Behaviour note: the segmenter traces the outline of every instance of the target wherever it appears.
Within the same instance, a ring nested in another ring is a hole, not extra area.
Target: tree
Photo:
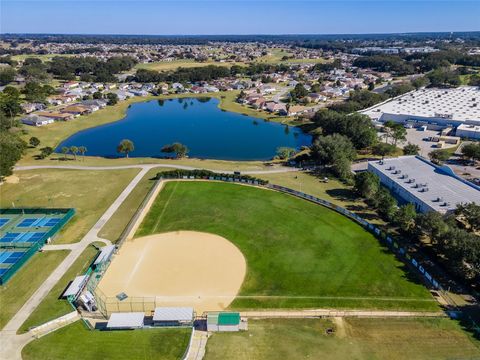
[[[469,159],[474,163],[479,160],[480,160],[480,143],[470,143],[463,145],[461,149],[461,152],[464,157]]]
[[[33,147],[38,147],[36,146],[40,145],[40,140],[36,137],[31,137],[29,140],[29,144]]]
[[[110,106],[117,104],[119,99],[117,94],[113,93],[110,93],[106,94],[107,101],[108,99],[107,105],[112,105]]]
[[[438,164],[442,164],[450,158],[450,153],[446,151],[442,150],[434,150],[428,154],[430,158],[433,162]]]
[[[48,85],[42,85],[37,82],[32,81],[27,83],[22,91],[27,101],[34,102],[45,103],[47,97],[55,93],[55,89]]]
[[[388,156],[394,154],[396,150],[395,146],[391,144],[381,142],[379,143],[373,147],[373,154],[378,156],[382,156],[382,160],[385,156]]]
[[[277,155],[280,159],[285,160],[290,158],[295,155],[296,151],[294,148],[286,147],[281,147],[277,148]]]
[[[76,160],[76,156],[79,150],[77,146],[71,146],[70,148],[70,152],[74,155],[74,159]]]
[[[79,152],[82,156],[84,159],[85,154],[88,150],[87,151],[87,147],[83,146],[79,146],[78,149]]]
[[[387,121],[384,125],[384,129],[387,139],[387,143],[389,138],[393,139],[392,140],[392,144],[396,146],[396,145],[398,141],[402,142],[406,140],[406,136],[407,132],[405,128],[404,128],[402,124],[396,123],[391,121]]]
[[[125,153],[127,158],[129,157],[129,153],[134,151],[134,144],[131,140],[127,139],[123,139],[119,144],[117,147],[117,152],[121,153]]]
[[[354,190],[358,195],[367,199],[373,198],[378,191],[380,187],[380,180],[378,176],[372,172],[364,171],[365,172],[360,172],[355,175],[355,179]]]
[[[305,88],[301,83],[298,83],[290,93],[291,96],[294,101],[296,101],[303,98],[308,95],[308,91]]]
[[[0,71],[0,86],[4,86],[10,83],[15,79],[16,71],[12,67],[8,67]]]
[[[67,159],[67,155],[70,150],[69,147],[63,146],[61,149],[62,153],[64,154],[64,158],[65,160]]]
[[[0,111],[4,113],[5,115],[13,120],[13,118],[22,112],[22,109],[20,105],[20,95],[18,91],[14,88],[10,86],[7,86],[4,91],[0,93]]]
[[[172,143],[174,144],[169,144],[162,147],[161,151],[167,153],[174,153],[176,156],[176,158],[182,158],[186,156],[189,150],[186,146],[180,143]]]
[[[461,217],[465,221],[467,225],[472,231],[476,231],[480,230],[480,204],[476,204],[472,202],[470,203],[457,205],[455,212],[456,215]]]
[[[401,230],[407,233],[411,233],[415,228],[416,224],[415,220],[417,215],[414,204],[409,203],[399,207],[399,209],[395,212],[394,219],[395,223],[398,225]]]
[[[3,180],[4,177],[12,174],[12,169],[15,164],[21,157],[26,147],[26,143],[15,134],[8,131],[0,131],[0,180]]]
[[[350,176],[350,164],[356,157],[356,151],[351,141],[345,136],[338,134],[332,134],[334,135],[321,136],[316,140],[312,146],[313,155],[323,164],[332,166],[332,169],[336,175],[345,180]]]
[[[39,157],[42,159],[43,159],[49,156],[53,153],[54,149],[51,147],[44,147],[40,149],[40,153]]]
[[[387,189],[381,186],[375,197],[375,201],[376,207],[380,215],[387,220],[390,221],[393,219],[397,210],[397,202]]]
[[[410,143],[406,143],[408,144],[404,146],[403,151],[404,155],[418,155],[420,150],[420,148],[418,145]]]
[[[95,91],[97,92],[94,92],[92,96],[93,96],[93,99],[101,99],[103,98],[103,94],[99,91]]]
[[[425,233],[430,239],[433,243],[437,243],[440,237],[444,235],[448,231],[449,227],[441,214],[435,211],[430,211],[430,212],[419,214],[417,218],[417,225],[421,232]]]

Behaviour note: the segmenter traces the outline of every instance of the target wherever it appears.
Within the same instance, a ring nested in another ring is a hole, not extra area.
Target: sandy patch
[[[214,310],[223,310],[233,301],[241,286],[246,272],[246,261],[239,249],[225,238],[212,234],[189,231],[180,231],[153,235],[126,241],[115,257],[105,274],[98,287],[109,299],[109,311],[116,311],[115,307],[124,311],[130,304],[131,310],[136,311],[143,308],[147,312],[158,306],[193,306],[197,313]],[[118,303],[114,296],[124,291],[129,298]]]
[[[10,175],[5,178],[5,183],[14,184],[16,184],[20,182],[20,180],[18,176],[14,175]]]

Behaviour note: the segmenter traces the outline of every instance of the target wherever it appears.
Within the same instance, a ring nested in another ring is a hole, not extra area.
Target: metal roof
[[[153,317],[153,321],[191,321],[193,318],[193,311],[194,311],[192,307],[159,307],[155,309]]]
[[[207,318],[207,324],[226,325],[238,325],[240,322],[240,314],[237,312],[218,312],[220,313],[214,312],[216,313],[208,313]]]
[[[108,245],[103,247],[102,246],[101,250],[100,254],[99,254],[94,263],[94,265],[96,265],[104,261],[108,260],[114,251],[115,249],[115,245]]]
[[[112,313],[106,327],[109,329],[126,329],[141,328],[143,327],[145,314],[142,312],[129,312],[127,313]]]
[[[382,161],[372,161],[368,164],[386,176],[394,182],[396,186],[402,188],[407,191],[412,195],[435,210],[443,213],[447,211],[455,209],[457,204],[473,202],[480,204],[480,191],[472,184],[470,184],[448,173],[448,169],[443,169],[418,156],[403,156],[396,158],[386,159]]]
[[[63,297],[67,297],[72,295],[76,295],[81,289],[87,280],[88,276],[87,275],[83,275],[81,276],[77,276],[68,287],[63,294]]]

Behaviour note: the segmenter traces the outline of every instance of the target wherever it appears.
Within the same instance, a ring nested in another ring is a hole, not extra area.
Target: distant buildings
[[[397,197],[406,202],[414,204],[418,212],[424,213],[430,211],[436,211],[442,213],[447,213],[453,211],[458,204],[473,202],[480,204],[480,188],[458,177],[447,167],[443,167],[437,166],[426,160],[418,156],[402,156],[402,157],[373,161],[368,162],[368,171],[374,173],[379,176],[381,183],[386,187]]]
[[[464,86],[462,87],[447,89],[423,89],[405,94],[389,101],[372,107],[361,112],[369,116],[374,120],[381,122],[392,121],[412,125],[413,127],[426,126],[431,129],[438,130],[448,127],[456,128],[459,127],[457,136],[479,138],[478,130],[476,130],[476,126],[480,126],[480,88]]]

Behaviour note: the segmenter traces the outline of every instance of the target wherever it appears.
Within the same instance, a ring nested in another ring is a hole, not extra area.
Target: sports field
[[[316,308],[320,307],[433,310],[439,309],[426,288],[404,271],[402,263],[398,261],[369,233],[356,223],[328,209],[285,194],[233,184],[209,182],[177,182],[167,182],[137,232],[136,237],[179,230],[191,230],[220,235],[238,247],[247,260],[247,273],[239,294],[230,307],[238,309],[257,308]],[[197,263],[184,265],[202,267],[201,257]]]
[[[472,360],[480,358],[480,343],[470,338],[454,321],[447,319],[358,319],[349,318],[336,320],[316,319],[285,319],[249,320],[249,331],[234,333],[216,333],[208,340],[205,360],[227,359],[232,360],[322,359],[337,360],[351,359],[362,360],[386,359],[393,360],[442,360],[453,359]],[[336,329],[333,335],[326,335],[326,328]]]
[[[22,352],[23,360],[45,359],[54,360],[97,360],[101,359],[134,360],[154,359],[159,360],[176,360],[181,358],[189,342],[191,330],[186,328],[168,329],[162,328],[131,331],[93,331],[87,330],[80,320],[70,325],[45,336],[26,345]]]

